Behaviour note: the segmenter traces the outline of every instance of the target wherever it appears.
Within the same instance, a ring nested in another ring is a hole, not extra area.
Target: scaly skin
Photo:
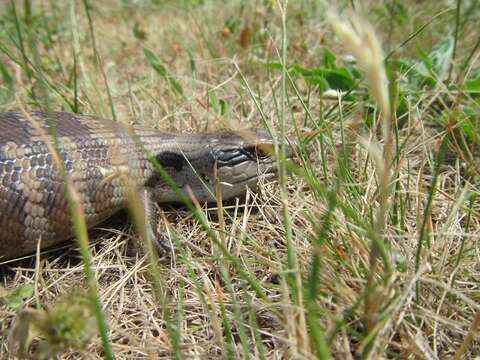
[[[149,194],[143,199],[152,199],[157,202],[179,202],[175,194],[155,171],[146,153],[153,155],[184,193],[188,194],[187,187],[200,202],[215,201],[214,186],[219,181],[223,200],[244,193],[246,186],[255,186],[262,173],[269,177],[275,172],[275,165],[269,154],[274,141],[266,132],[258,129],[187,135],[180,135],[139,127],[129,127],[123,124],[89,116],[66,113],[52,113],[49,118],[47,113],[35,111],[26,113],[16,112],[0,113],[0,261],[20,256],[34,251],[40,238],[43,249],[72,237],[72,230],[68,203],[65,195],[64,182],[47,144],[52,142],[50,123],[54,124],[62,161],[67,174],[78,193],[85,212],[87,226],[91,228],[127,206],[127,183],[124,177],[114,175],[119,173],[127,174],[129,181],[139,192]]]

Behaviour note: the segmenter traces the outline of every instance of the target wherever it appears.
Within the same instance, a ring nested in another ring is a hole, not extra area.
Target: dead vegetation
[[[413,1],[371,2],[355,12],[370,21],[388,59],[389,88],[372,89],[383,58],[370,70],[346,57],[355,53],[325,20],[325,6],[308,1],[291,2],[287,10],[286,35],[288,39],[284,114],[281,109],[282,75],[282,15],[275,1],[221,3],[213,0],[188,2],[112,1],[89,3],[90,24],[83,2],[34,2],[30,23],[20,2],[16,2],[17,19],[12,13],[11,4],[1,9],[0,60],[4,83],[0,85],[0,109],[48,106],[183,132],[268,125],[277,131],[283,114],[289,138],[305,137],[297,168],[289,169],[287,208],[290,226],[286,225],[279,183],[261,184],[259,191],[219,208],[202,208],[210,227],[234,259],[226,255],[193,214],[183,209],[165,209],[159,225],[166,239],[175,245],[173,255],[157,264],[159,273],[152,276],[148,258],[138,251],[138,237],[129,222],[108,229],[107,233],[91,239],[90,251],[114,356],[119,359],[164,358],[369,358],[472,359],[479,355],[480,273],[479,133],[478,112],[478,50],[473,30],[480,10],[466,1],[458,18],[451,2],[425,3],[424,8]],[[21,308],[53,309],[57,299],[86,287],[83,266],[76,249],[70,247],[2,266],[3,304],[0,308],[0,358],[8,358],[13,322]],[[94,359],[106,357],[100,336],[94,335],[83,349],[60,351],[61,359]],[[352,21],[351,2],[340,2],[338,21]],[[19,21],[28,65],[23,61],[15,20]],[[49,346],[40,330],[30,347]],[[353,86],[351,92],[329,97],[328,90]],[[383,118],[382,108],[392,110],[391,122]],[[391,154],[385,154],[385,140],[390,138]],[[149,59],[144,49],[149,49],[157,58]],[[15,289],[25,289],[23,294],[12,296]]]

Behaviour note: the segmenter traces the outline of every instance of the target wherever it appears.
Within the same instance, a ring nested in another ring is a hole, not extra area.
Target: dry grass
[[[177,245],[170,259],[159,264],[160,294],[155,295],[147,257],[138,252],[137,235],[130,224],[110,227],[105,235],[95,237],[90,250],[101,299],[110,328],[109,335],[114,355],[120,359],[188,357],[193,358],[317,358],[323,342],[332,358],[473,358],[480,355],[478,332],[480,308],[480,221],[478,151],[457,120],[466,114],[466,107],[478,110],[478,98],[459,96],[460,81],[449,87],[441,83],[427,89],[419,85],[403,89],[407,105],[392,120],[393,147],[390,188],[382,190],[375,155],[382,159],[381,115],[376,112],[363,79],[349,97],[334,100],[321,97],[319,91],[307,86],[301,78],[293,78],[302,102],[287,80],[285,121],[287,133],[292,137],[309,130],[312,135],[301,165],[290,177],[287,186],[293,250],[287,246],[280,189],[276,183],[262,184],[258,193],[248,193],[245,201],[225,204],[223,224],[215,207],[202,208],[212,229],[221,232],[230,254],[236,257],[243,270],[260,285],[261,295],[222,253],[192,214],[183,209],[165,209],[159,225],[166,239]],[[117,119],[166,129],[185,132],[264,125],[255,101],[259,102],[269,124],[278,129],[281,73],[267,68],[265,62],[280,62],[281,18],[275,2],[246,2],[244,13],[236,2],[223,6],[215,1],[183,4],[156,5],[154,1],[93,3],[91,12],[100,64],[96,66],[87,17],[81,2],[55,4],[41,0],[32,7],[40,19],[47,18],[53,40],[50,45],[43,27],[36,23],[39,59],[44,66],[44,75],[57,92],[50,89],[50,105],[56,109],[68,109],[59,92],[73,103],[74,95],[71,79],[74,47],[78,57],[78,102],[80,112],[112,117],[102,71],[106,77]],[[39,264],[34,258],[3,266],[2,286],[8,291],[31,283],[36,290],[23,307],[52,307],[58,297],[85,286],[83,267],[78,254],[72,247],[41,256]],[[442,27],[453,28],[455,10],[444,12],[447,5],[429,3],[423,8],[411,0],[404,6],[413,18],[404,22],[381,15],[385,8],[373,2],[362,10],[377,27],[386,52],[397,48],[414,31],[440,14],[433,23],[394,54],[393,59],[414,58],[416,44],[427,52],[447,34]],[[340,58],[349,50],[338,43],[325,19],[323,8],[308,1],[291,2],[287,13],[288,63],[310,68],[319,67],[326,46]],[[0,110],[18,108],[20,104],[35,108],[43,105],[39,80],[29,80],[27,71],[9,58],[21,59],[19,51],[7,39],[15,30],[11,17],[2,9],[3,23],[0,58],[15,82],[15,96],[1,96]],[[473,47],[472,23],[477,13],[466,16],[454,63],[454,79]],[[183,95],[177,93],[150,67],[142,48],[152,49],[181,84]],[[8,358],[7,340],[17,309],[0,305],[0,358]],[[101,337],[95,336],[84,350],[62,352],[59,359],[103,358]],[[478,72],[477,51],[468,64],[469,74]],[[385,226],[375,228],[378,208],[385,212]],[[399,82],[406,78],[409,70],[398,72]],[[241,79],[246,78],[255,100]],[[299,268],[290,268],[292,255]]]

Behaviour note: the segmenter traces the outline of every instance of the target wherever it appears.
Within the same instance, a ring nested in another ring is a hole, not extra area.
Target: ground
[[[165,239],[175,244],[172,256],[155,263],[139,248],[137,232],[124,214],[101,234],[91,236],[90,257],[108,330],[97,331],[97,314],[84,299],[87,286],[84,264],[74,245],[2,266],[0,318],[0,358],[10,358],[26,332],[19,324],[33,324],[29,356],[34,353],[66,359],[109,357],[102,332],[117,359],[168,358],[335,358],[342,359],[371,358],[470,359],[480,355],[479,329],[480,321],[480,219],[479,184],[480,124],[478,120],[480,87],[478,23],[480,11],[475,1],[338,1],[336,9],[316,1],[258,1],[97,1],[74,2],[7,2],[0,11],[0,110],[41,108],[92,114],[170,131],[193,132],[225,128],[266,127],[299,143],[297,166],[279,165],[289,178],[260,185],[258,190],[223,206],[202,206],[203,219],[182,208],[165,208],[158,225]]]

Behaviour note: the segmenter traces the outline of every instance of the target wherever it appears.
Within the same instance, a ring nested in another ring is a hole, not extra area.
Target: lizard
[[[247,187],[255,187],[261,178],[271,179],[276,174],[276,161],[272,155],[275,139],[265,130],[257,128],[236,131],[228,130],[208,133],[178,134],[91,116],[65,112],[13,111],[0,113],[0,261],[17,257],[34,252],[40,239],[41,248],[47,248],[74,237],[63,173],[79,195],[79,201],[84,210],[87,228],[94,227],[127,206],[129,186],[117,173],[123,172],[139,194],[145,195],[142,199],[147,209],[156,209],[155,204],[180,202],[178,195],[156,170],[155,163],[160,166],[176,185],[181,193],[204,203],[216,201],[215,189],[219,187],[222,199],[229,199],[243,194]],[[52,155],[52,143],[57,145],[58,157]],[[64,173],[58,166],[63,166]],[[155,224],[148,225],[156,228]]]

